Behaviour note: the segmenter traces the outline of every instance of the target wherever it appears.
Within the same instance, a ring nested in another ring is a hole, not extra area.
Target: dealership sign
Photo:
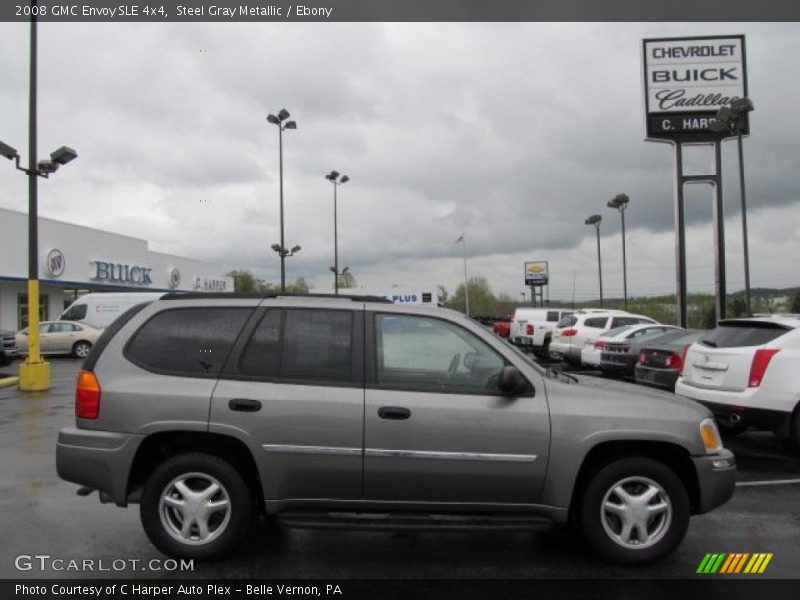
[[[549,277],[547,261],[537,261],[535,262],[526,262],[524,266],[524,271],[525,285],[530,286],[547,285]]]
[[[747,83],[744,35],[702,37],[643,39],[644,73],[644,85],[647,137],[688,141],[718,139],[719,135],[708,130],[718,110],[736,100],[747,96]],[[749,122],[744,118],[742,133],[749,134]]]

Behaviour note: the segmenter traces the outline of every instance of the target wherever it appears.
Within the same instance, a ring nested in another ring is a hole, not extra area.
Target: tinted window
[[[85,318],[87,313],[87,309],[88,305],[85,304],[81,304],[70,307],[62,316],[61,319],[68,320],[80,320]]]
[[[189,376],[206,375],[217,376],[234,341],[251,312],[251,308],[210,308],[191,308],[167,310],[159,313],[144,324],[133,336],[126,349],[126,357],[144,368],[158,372]]]
[[[547,311],[546,316],[546,320],[549,322],[557,322],[559,319],[559,312],[557,311]]]
[[[765,344],[784,334],[789,330],[776,324],[760,322],[733,322],[721,325],[700,338],[700,343],[711,347],[737,347],[756,346]]]
[[[285,321],[280,368],[280,376],[284,378],[297,379],[315,379],[345,381],[351,380],[352,348],[352,312],[348,311],[288,309],[285,313]]]
[[[574,326],[577,322],[577,318],[573,316],[563,317],[557,324],[556,327],[558,328],[562,328]]]
[[[585,327],[599,328],[604,329],[607,321],[607,317],[595,317],[593,318],[587,318],[584,322]]]
[[[280,348],[280,336],[282,311],[273,309],[267,312],[255,330],[242,353],[239,363],[239,370],[245,374],[269,378],[277,377],[279,368]]]
[[[377,374],[379,385],[383,387],[418,391],[453,392],[480,394],[497,394],[497,377],[505,364],[504,359],[476,336],[455,324],[433,318],[404,315],[377,315],[376,320]]]

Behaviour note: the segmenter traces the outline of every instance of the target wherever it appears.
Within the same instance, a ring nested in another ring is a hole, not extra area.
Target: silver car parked
[[[226,555],[242,540],[258,510],[287,526],[310,528],[524,530],[576,521],[591,546],[607,561],[642,564],[665,556],[682,541],[691,515],[710,511],[733,495],[735,459],[722,445],[710,412],[696,403],[659,392],[593,379],[594,384],[546,370],[463,314],[439,308],[399,305],[372,297],[207,294],[191,296],[176,294],[131,309],[107,329],[82,367],[76,390],[76,424],[59,432],[56,463],[60,476],[121,506],[138,501],[142,523],[152,543],[170,556],[209,559]]]

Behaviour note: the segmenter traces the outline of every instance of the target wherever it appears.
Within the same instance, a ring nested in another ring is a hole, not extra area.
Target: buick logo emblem
[[[171,288],[175,288],[180,285],[181,277],[179,269],[174,268],[169,271],[169,284]]]
[[[53,277],[59,277],[64,273],[66,265],[66,260],[64,254],[58,249],[53,249],[47,254],[46,269],[49,275]]]

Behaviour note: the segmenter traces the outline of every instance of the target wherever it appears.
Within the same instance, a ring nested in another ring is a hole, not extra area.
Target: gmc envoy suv
[[[169,556],[202,559],[220,558],[235,549],[260,515],[288,527],[325,528],[522,531],[572,522],[599,555],[610,562],[633,564],[657,560],[672,551],[685,536],[690,516],[707,512],[730,499],[737,471],[732,453],[724,449],[710,411],[693,401],[617,382],[574,377],[543,368],[463,314],[440,308],[399,305],[375,297],[214,294],[168,294],[162,299],[130,308],[103,333],[79,372],[75,401],[76,425],[59,431],[56,467],[61,478],[79,485],[82,496],[98,489],[101,500],[122,506],[139,502],[142,525],[152,543]]]

